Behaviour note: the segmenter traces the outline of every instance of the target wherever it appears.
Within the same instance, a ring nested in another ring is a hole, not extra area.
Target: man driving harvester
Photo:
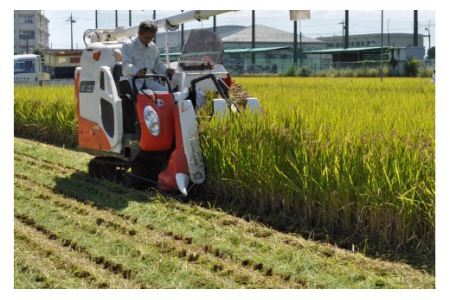
[[[155,24],[149,21],[145,21],[140,23],[137,37],[129,40],[123,44],[122,49],[123,56],[122,60],[123,76],[130,81],[130,85],[132,86],[132,80],[134,76],[141,77],[147,74],[154,74],[165,75],[170,79],[174,73],[173,69],[167,67],[160,59],[160,53],[154,42],[152,42],[157,32],[158,28]],[[168,91],[167,83],[160,81],[156,81],[150,78],[151,79],[143,79],[136,82],[139,88],[145,84],[146,88],[157,91]]]

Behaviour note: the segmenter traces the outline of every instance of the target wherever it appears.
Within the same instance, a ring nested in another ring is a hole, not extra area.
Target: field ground
[[[14,151],[15,171],[15,288],[434,288],[434,276],[401,263],[394,263],[366,257],[361,254],[340,249],[332,245],[306,240],[298,235],[281,233],[256,222],[241,219],[214,208],[204,208],[192,202],[187,203],[152,192],[145,192],[128,189],[110,182],[89,178],[86,171],[89,155],[28,140],[16,138]]]

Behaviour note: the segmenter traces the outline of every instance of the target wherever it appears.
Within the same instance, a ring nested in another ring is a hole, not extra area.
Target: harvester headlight
[[[144,109],[144,117],[147,127],[152,135],[157,136],[160,134],[160,123],[158,115],[154,109],[151,106],[147,105]]]

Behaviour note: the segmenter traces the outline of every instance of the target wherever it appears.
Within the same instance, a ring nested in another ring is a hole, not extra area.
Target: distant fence
[[[362,74],[372,74],[376,76],[376,70],[380,70],[381,65],[385,73],[395,76],[401,76],[405,75],[405,66],[408,61],[396,61],[395,65],[388,61],[384,61],[380,65],[380,61],[341,62],[332,62],[328,60],[324,60],[320,61],[316,60],[312,61],[305,60],[305,62],[301,64],[297,64],[297,69],[301,68],[309,75],[319,75],[322,73],[343,71],[354,72],[359,72]],[[265,64],[224,64],[226,69],[234,75],[275,75],[287,73],[292,68],[293,64],[290,62],[283,64],[275,64],[271,63]],[[426,74],[430,76],[435,67],[435,60],[424,60],[419,62],[419,74]]]

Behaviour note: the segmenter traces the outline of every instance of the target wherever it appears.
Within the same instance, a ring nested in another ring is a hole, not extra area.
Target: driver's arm
[[[154,50],[155,55],[154,60],[154,71],[156,74],[165,75],[166,69],[167,71],[167,66],[161,61],[160,56],[159,48],[155,47],[155,52]]]
[[[122,68],[123,76],[128,77],[132,77],[136,75],[139,71],[139,67],[138,69],[133,63],[132,57],[133,49],[133,44],[131,43],[127,43],[122,46]]]

